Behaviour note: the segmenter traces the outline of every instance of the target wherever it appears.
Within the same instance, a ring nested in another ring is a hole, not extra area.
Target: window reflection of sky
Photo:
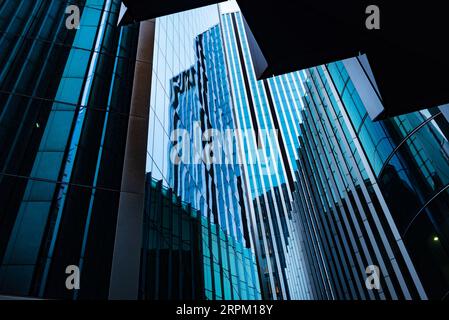
[[[147,155],[147,172],[152,172],[153,179],[162,180],[165,186],[169,186],[168,170],[169,166],[168,152],[170,145],[169,135],[170,127],[169,111],[170,97],[170,80],[181,72],[190,68],[195,62],[195,56],[194,45],[196,37],[213,26],[219,23],[218,6],[213,5],[206,7],[192,10],[159,18],[156,21],[155,41],[151,98],[150,107]]]

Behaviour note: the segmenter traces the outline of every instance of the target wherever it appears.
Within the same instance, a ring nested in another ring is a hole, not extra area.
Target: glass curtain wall
[[[236,146],[232,140],[228,146],[216,135],[209,135],[212,129],[217,134],[223,136],[227,130],[233,130],[235,126],[232,110],[231,94],[228,82],[220,24],[218,6],[212,5],[207,7],[167,16],[156,19],[156,29],[150,109],[147,161],[147,172],[152,180],[158,180],[164,188],[170,189],[183,203],[187,203],[198,212],[198,227],[202,258],[201,267],[203,278],[196,285],[200,287],[205,286],[200,296],[207,299],[260,299],[259,281],[255,267],[256,258],[251,248],[251,240],[244,222],[246,215],[241,190],[240,170],[234,161],[226,162],[224,156],[235,157]],[[205,154],[214,158],[213,162],[205,161]]]
[[[113,247],[128,119],[129,103],[131,94],[138,26],[116,28],[121,1],[114,0],[87,0],[83,1],[41,0],[23,1],[1,1],[0,6],[0,124],[0,202],[0,292],[13,295],[66,298],[106,298],[109,285],[109,271]],[[69,265],[80,266],[84,286],[75,294],[65,289],[65,268]],[[71,4],[79,6],[81,15],[80,29],[66,29],[66,8]]]
[[[445,114],[447,106],[421,111],[375,122],[370,119],[360,93],[356,89],[347,69],[349,63],[358,63],[356,58],[305,70],[298,75],[303,83],[303,105],[298,167],[298,187],[295,195],[294,210],[301,218],[300,228],[308,240],[303,242],[306,246],[309,273],[316,296],[320,298],[356,299],[446,299],[448,290],[447,277],[448,254],[447,247],[447,176],[449,172],[447,151],[448,123]],[[380,267],[382,289],[378,291],[365,290],[366,269],[370,264]]]
[[[239,155],[243,160],[242,173],[247,201],[248,218],[258,257],[259,271],[264,299],[310,299],[307,275],[304,268],[303,253],[295,219],[291,214],[292,193],[295,187],[295,177],[297,155],[299,122],[301,118],[299,102],[301,98],[297,82],[293,74],[286,75],[266,80],[258,81],[256,77],[251,56],[244,19],[241,13],[236,9],[221,15],[227,62],[234,106],[234,111],[238,129],[242,130],[246,133],[239,141]]]

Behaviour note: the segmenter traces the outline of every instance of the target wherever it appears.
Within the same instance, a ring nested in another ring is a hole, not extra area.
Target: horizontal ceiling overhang
[[[259,78],[265,78],[366,54],[370,68],[376,82],[385,109],[378,118],[391,116],[449,103],[449,52],[448,48],[449,18],[444,1],[433,0],[421,1],[395,0],[275,0],[237,0],[248,26],[257,45],[251,45],[253,55],[257,61],[263,61],[263,69],[257,71]],[[183,0],[163,0],[157,1],[147,0],[122,0],[127,9],[122,23],[144,20],[220,2],[221,1]],[[366,26],[366,21],[369,16],[365,11],[369,5],[376,5],[380,10],[380,30],[369,30]]]

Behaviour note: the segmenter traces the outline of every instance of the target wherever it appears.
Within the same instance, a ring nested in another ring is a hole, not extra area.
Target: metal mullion
[[[346,203],[358,238],[366,259],[369,264],[371,264],[372,259],[366,244],[359,224],[356,217],[355,212],[349,197],[348,191],[344,189]],[[343,187],[344,186],[342,173],[338,170],[337,160],[333,151],[328,164],[330,168],[335,168],[339,173],[335,175],[331,175],[331,179],[337,179]],[[332,149],[328,140],[326,139],[320,139],[319,145],[324,149],[331,151]],[[360,266],[362,274],[365,275],[365,270],[366,266]],[[311,120],[311,123],[317,132],[316,122]],[[370,290],[368,292],[371,298],[374,299],[374,295]],[[324,128],[322,122],[318,120],[323,130]],[[309,112],[314,111],[316,112],[315,108],[309,109]],[[310,72],[307,70],[307,75],[311,78]],[[351,228],[348,228],[348,232],[352,233]],[[306,88],[310,93],[310,88]],[[344,223],[348,226],[348,222]],[[338,186],[338,185],[335,181],[335,185]],[[340,159],[340,163],[341,161],[344,159]],[[335,190],[338,191],[338,189]]]
[[[421,298],[427,298],[427,297],[404,245],[381,192],[374,174],[364,152],[358,137],[355,133],[354,129],[351,124],[347,113],[329,74],[326,66],[323,71],[342,114],[344,120],[353,139],[355,145],[358,151],[368,175],[371,183],[388,222],[392,233],[397,241],[398,247],[402,254],[404,260],[409,269],[410,274],[413,279]],[[353,157],[348,141],[343,137],[343,141],[346,147],[350,152],[350,157],[355,164],[355,172],[360,182],[360,186],[369,208],[372,217],[381,236],[382,240],[399,283],[404,294],[407,299],[412,299],[399,266],[392,250],[389,244],[384,231],[365,184],[359,167]],[[334,118],[336,118],[334,108],[329,108]],[[338,129],[342,132],[341,122],[337,121]],[[325,98],[330,101],[327,91],[325,89]],[[321,76],[319,82],[322,84]]]
[[[329,286],[329,289],[332,299],[335,299],[334,294],[332,288],[329,283],[329,279],[327,275],[327,270],[325,266],[323,266],[324,262],[324,259],[319,241],[319,237],[317,233],[316,228],[313,223],[313,218],[311,218],[311,214],[316,212],[315,206],[312,200],[313,196],[310,191],[310,184],[307,179],[307,175],[304,170],[308,170],[302,166],[299,168],[299,175],[300,181],[302,181],[301,185],[303,192],[298,194],[302,197],[301,203],[305,203],[309,209],[307,210],[304,208],[305,215],[307,213],[306,219],[309,233],[314,235],[316,241],[312,242],[314,247],[314,251],[317,256],[319,255],[321,259],[317,259],[318,265],[320,269],[318,274],[321,276],[323,285],[326,286],[326,282]],[[326,274],[326,277],[323,275]]]
[[[335,274],[334,268],[337,267],[341,270],[341,266],[339,264],[339,260],[336,251],[336,246],[332,235],[329,231],[329,225],[326,217],[322,217],[325,209],[329,214],[329,207],[325,204],[326,200],[319,194],[320,178],[317,174],[316,165],[316,159],[310,157],[313,155],[306,151],[304,156],[308,158],[308,160],[305,165],[310,173],[309,175],[309,179],[313,179],[310,185],[314,195],[316,195],[315,202],[316,211],[314,211],[315,220],[318,226],[318,230],[322,232],[322,228],[324,225],[324,233],[321,237],[324,244],[325,242],[325,249],[327,253],[326,257],[328,261],[330,271],[332,272],[334,279],[334,285],[339,296],[345,295],[341,285],[345,285],[343,279],[340,279],[341,283],[337,280],[342,276],[342,273]],[[307,145],[306,140],[314,139],[309,135],[308,139],[304,139],[304,145]],[[332,253],[332,256],[328,253]]]
[[[308,287],[304,288],[305,293],[313,298],[318,297],[319,294],[315,286],[319,284],[318,283],[316,272],[316,266],[314,261],[311,256],[312,251],[310,241],[304,241],[304,237],[307,232],[307,235],[311,235],[307,223],[305,216],[305,211],[303,207],[302,197],[301,199],[302,193],[298,192],[293,194],[294,199],[292,205],[293,206],[292,213],[297,215],[299,221],[297,221],[300,240],[303,249],[302,253],[302,257],[304,260],[304,271],[305,269],[304,283],[308,283]],[[303,187],[299,176],[299,172],[296,172],[297,180],[296,186],[302,189]]]
[[[360,260],[361,257],[358,257],[359,251],[355,242],[349,223],[345,217],[347,216],[342,214],[335,207],[336,215],[338,218],[337,225],[339,229],[340,233],[345,240],[344,244],[348,257],[352,257],[355,255],[355,259],[359,261],[359,265],[362,269],[363,264]],[[332,166],[328,161],[328,157],[318,158],[323,160],[318,162],[320,162],[324,173],[325,167],[327,168],[328,176],[324,175],[327,181],[326,183],[329,189],[329,194],[333,201],[332,193],[332,189],[336,192],[337,196],[337,204],[340,209],[346,214],[346,211],[343,205],[342,200],[340,196],[335,178],[332,172]],[[354,275],[354,280],[360,280],[358,281],[356,281],[359,292],[363,299],[365,299],[365,293],[360,285],[360,281],[362,278],[360,278],[356,275],[358,274],[352,261],[349,261]],[[345,233],[342,227],[342,218],[352,245],[352,253],[347,244],[346,237]],[[321,147],[319,148],[324,155],[325,151],[321,140],[319,137],[319,143],[315,145],[315,148]],[[309,131],[311,128],[309,125]],[[342,217],[338,216],[341,215]]]
[[[350,258],[350,253],[347,247],[347,240],[345,236],[344,238],[344,233],[341,229],[341,223],[339,217],[337,225],[339,226],[338,230],[340,234],[338,236],[335,228],[335,224],[331,217],[333,211],[330,206],[327,202],[325,203],[328,213],[329,217],[328,222],[330,225],[333,233],[338,237],[336,241],[341,261],[344,261],[343,266],[348,277],[350,281],[350,287],[352,295],[356,295],[354,287],[353,288],[352,277],[347,269],[347,265],[350,264],[350,260],[346,261],[346,258],[341,247],[341,243],[343,243],[345,247],[346,253]],[[321,179],[323,180],[321,184],[324,188],[326,194],[328,194],[333,202],[334,200],[332,194],[330,185],[325,173],[324,174],[325,169],[322,161],[314,161],[319,165],[315,165],[323,178]],[[306,153],[314,154],[313,149],[310,144],[308,147],[310,149]],[[316,156],[315,159],[320,159],[318,153],[317,146],[315,146],[315,152]],[[306,150],[307,150],[307,142],[304,143]],[[304,127],[308,124],[304,121]],[[330,205],[335,205],[334,202]],[[326,169],[330,169],[329,167]]]

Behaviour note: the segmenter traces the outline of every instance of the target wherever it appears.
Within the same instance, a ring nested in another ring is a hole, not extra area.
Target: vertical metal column
[[[149,109],[152,75],[152,69],[155,29],[155,20],[141,22],[132,94],[124,164],[119,208],[110,282],[109,299],[116,300],[133,300],[138,298],[143,218],[145,194],[145,179],[149,116]]]

